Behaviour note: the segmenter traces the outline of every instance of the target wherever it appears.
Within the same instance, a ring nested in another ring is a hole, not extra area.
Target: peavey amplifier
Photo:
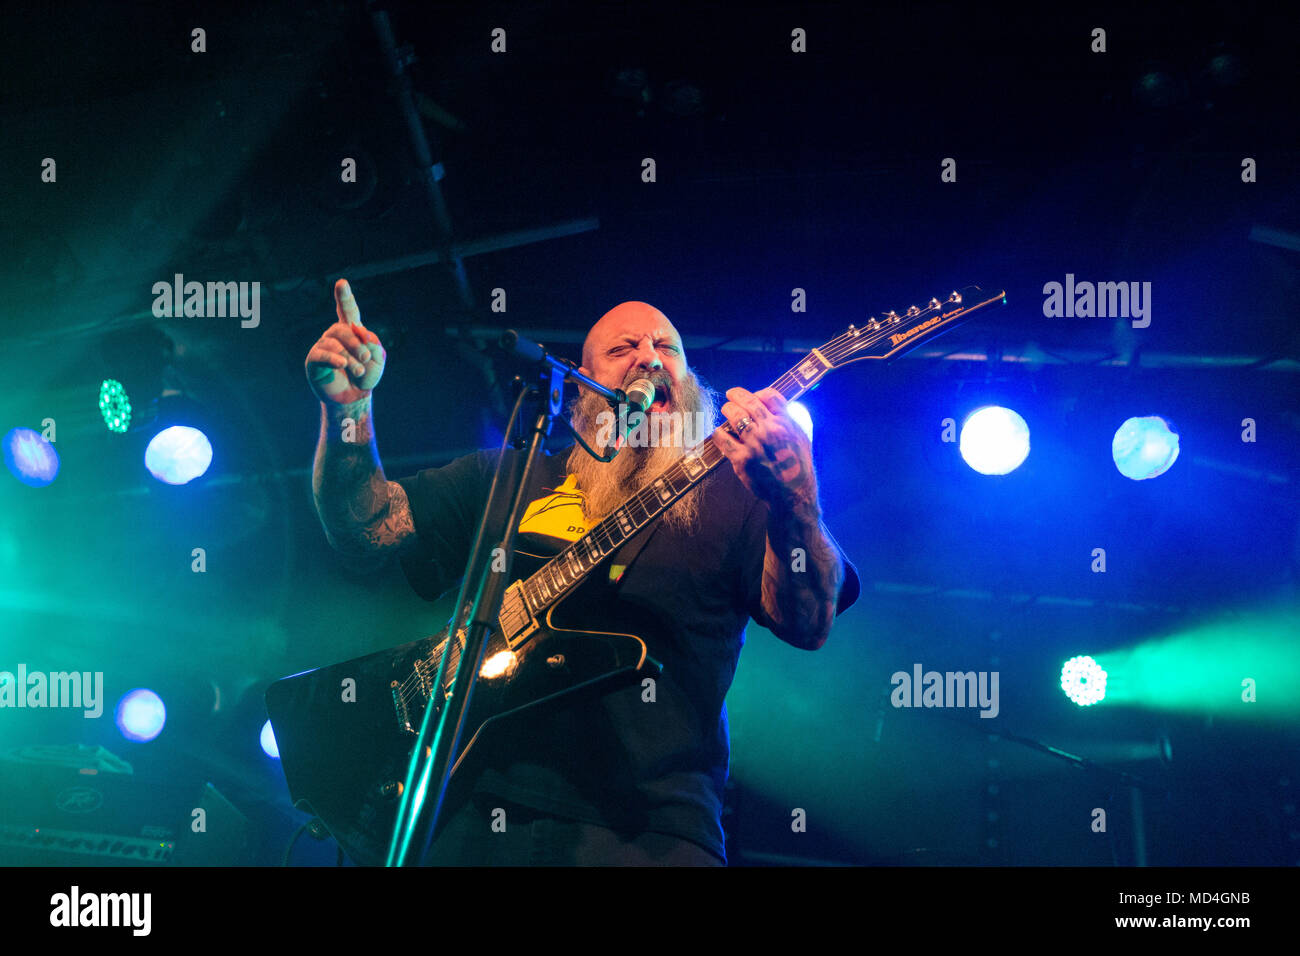
[[[139,780],[129,764],[100,747],[70,746],[28,746],[0,752],[0,866],[228,866],[248,863],[248,820],[210,784],[180,785],[170,781]]]

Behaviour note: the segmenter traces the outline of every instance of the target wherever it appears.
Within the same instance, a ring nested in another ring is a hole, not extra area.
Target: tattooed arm
[[[306,365],[307,378],[322,407],[320,433],[313,469],[313,496],[328,540],[337,550],[361,560],[407,550],[416,544],[415,528],[405,490],[396,482],[387,481],[378,457],[372,418],[372,392],[382,375],[387,355],[377,335],[362,325],[358,308],[347,281],[340,278],[335,287],[337,320],[309,350]]]
[[[828,534],[814,511],[798,507],[782,515],[774,508],[769,516],[762,584],[762,607],[770,622],[762,622],[780,638],[796,646],[811,650],[819,649],[828,638],[835,616],[837,600],[844,573],[842,560],[836,548],[831,545]]]
[[[749,422],[736,438],[719,428],[714,439],[730,460],[742,484],[770,506],[762,582],[762,610],[767,620],[758,621],[787,643],[813,651],[823,646],[829,635],[844,574],[843,561],[820,519],[820,508],[809,440],[787,414],[785,398],[770,388],[754,395],[743,389],[731,389],[722,411],[733,428],[749,418]]]
[[[405,491],[399,483],[387,480],[378,457],[371,412],[371,399],[345,405],[322,404],[321,427],[313,471],[313,493],[317,511],[330,544],[341,553],[362,558],[404,551],[414,546],[416,539],[414,523]]]

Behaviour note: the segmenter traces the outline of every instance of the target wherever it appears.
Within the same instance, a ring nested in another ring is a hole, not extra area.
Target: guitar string
[[[703,480],[706,475],[693,479],[686,475],[689,485],[680,492],[675,492],[668,502],[660,503],[659,496],[650,491],[652,482],[632,496],[618,509],[599,522],[591,531],[556,554],[547,564],[521,583],[521,590],[528,590],[534,604],[540,592],[534,581],[548,574],[547,569],[571,557],[581,566],[585,563],[577,554],[577,548],[585,541],[596,541],[601,535],[605,536],[605,543],[600,545],[593,566],[628,538],[616,541],[612,531],[618,523],[615,516],[635,503],[648,515],[640,524],[634,527],[634,532],[656,517],[658,510],[666,510],[676,499],[689,491],[691,485]],[[834,363],[856,351],[884,340],[899,324],[886,321],[875,336],[856,328],[841,334],[816,350],[835,367]],[[403,705],[411,703],[416,694],[427,699],[420,688],[423,682],[418,671],[414,670],[412,674],[398,686]],[[559,588],[548,576],[548,589],[556,600],[578,582],[591,568],[585,568],[570,582],[562,575]],[[801,382],[791,374],[802,362],[783,374],[770,386],[779,392],[783,391],[783,381],[800,391]],[[452,659],[448,663],[447,671],[454,674],[460,655],[460,641],[451,642]],[[941,313],[943,306],[951,301],[922,309],[912,316],[899,316],[920,321],[930,312]],[[436,646],[428,659],[421,659],[420,663],[435,666],[440,662],[439,650]],[[711,443],[711,437],[694,446],[692,452],[699,450],[697,457],[703,457]],[[675,471],[684,471],[680,460],[653,481],[663,480]],[[719,457],[705,465],[705,471],[709,472],[722,461],[720,450]],[[968,310],[964,307],[950,314],[949,319],[956,318]],[[447,641],[438,646],[447,647]]]

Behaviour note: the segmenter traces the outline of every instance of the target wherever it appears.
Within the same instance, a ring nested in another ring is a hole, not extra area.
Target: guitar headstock
[[[902,313],[892,310],[871,318],[862,325],[850,325],[847,331],[818,350],[822,358],[833,368],[866,359],[886,359],[904,353],[924,341],[934,338],[961,323],[975,311],[994,302],[1005,301],[1005,291],[989,292],[977,286],[969,286],[959,291],[954,291],[944,299],[932,298],[925,307],[912,305]]]

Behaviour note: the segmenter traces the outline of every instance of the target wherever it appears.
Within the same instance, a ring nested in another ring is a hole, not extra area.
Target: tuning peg
[[[867,326],[868,330],[873,331],[877,330],[880,326],[878,320],[873,316],[870,320]]]
[[[958,303],[958,304],[962,302],[962,297],[960,293],[954,290],[948,300],[948,301],[952,303]]]
[[[900,321],[900,317],[898,315],[894,310],[890,310],[886,315],[886,318],[890,324],[895,324]]]
[[[910,317],[914,316],[919,315],[920,311],[919,307],[912,305],[907,309],[906,315]]]
[[[932,298],[929,302],[927,308],[932,310],[940,308],[940,304],[937,298]]]

